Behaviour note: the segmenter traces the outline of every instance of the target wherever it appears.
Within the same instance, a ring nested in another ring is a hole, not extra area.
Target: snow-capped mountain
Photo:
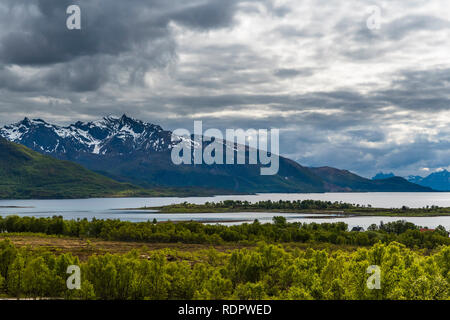
[[[125,181],[146,187],[158,186],[171,187],[199,187],[211,189],[234,190],[241,192],[266,192],[305,191],[320,192],[324,190],[324,183],[307,169],[292,161],[281,157],[279,175],[260,176],[260,165],[175,165],[171,159],[171,149],[178,143],[189,144],[192,149],[205,147],[208,143],[199,144],[196,140],[202,137],[179,137],[168,131],[163,130],[160,126],[140,121],[123,115],[122,117],[106,117],[100,120],[91,122],[77,122],[68,126],[61,126],[50,124],[40,119],[31,120],[26,118],[20,122],[0,128],[0,135],[10,141],[24,145],[36,151],[59,159],[73,161],[87,168],[120,181]],[[243,146],[221,140],[225,148],[247,149]]]
[[[88,169],[120,181],[125,181],[144,187],[191,187],[251,193],[258,192],[285,192],[370,191],[431,191],[431,189],[392,179],[373,181],[352,175],[352,179],[346,179],[349,173],[337,174],[331,173],[331,177],[327,175],[323,177],[293,161],[283,157],[279,158],[279,173],[272,176],[260,176],[261,165],[241,165],[237,164],[227,165],[198,165],[192,164],[175,165],[171,158],[171,149],[178,143],[188,144],[193,148],[204,148],[208,143],[199,144],[197,140],[202,137],[176,137],[172,132],[163,130],[160,126],[134,119],[124,115],[120,117],[106,117],[98,121],[86,122],[77,122],[68,126],[61,126],[50,124],[40,119],[31,120],[27,118],[17,123],[0,128],[0,136],[38,152],[58,159],[73,161]],[[249,149],[245,146],[221,140],[225,147],[236,150]],[[363,180],[359,185],[350,184],[356,177]],[[323,169],[319,174],[324,174]]]
[[[410,176],[407,178],[410,182],[429,187],[439,191],[450,191],[450,172],[445,169],[432,173],[426,177],[416,176]]]
[[[106,155],[129,154],[136,151],[155,152],[168,150],[173,145],[170,132],[164,130],[159,126],[137,120],[124,115],[120,117],[109,116],[97,121],[89,122],[80,122],[64,127],[50,124],[40,119],[31,120],[27,118],[17,123],[3,127],[0,131],[0,135],[10,141],[22,144],[38,152],[56,155],[67,155],[62,158],[71,158],[72,154],[86,153]]]

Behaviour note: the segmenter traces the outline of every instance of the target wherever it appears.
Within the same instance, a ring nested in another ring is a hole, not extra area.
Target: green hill
[[[129,196],[150,195],[151,192],[132,185],[127,183],[120,183],[96,173],[88,170],[77,164],[67,161],[57,160],[48,156],[44,156],[21,145],[9,142],[0,137],[0,199],[11,198],[19,199],[28,198],[77,198],[94,197],[117,196]]]

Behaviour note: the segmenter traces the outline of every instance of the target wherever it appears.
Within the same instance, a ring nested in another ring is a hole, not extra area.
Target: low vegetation
[[[340,202],[322,201],[318,200],[278,201],[272,201],[270,200],[253,203],[247,201],[231,200],[216,202],[208,202],[204,204],[194,204],[185,202],[180,204],[176,204],[159,207],[148,207],[139,209],[153,209],[158,210],[163,213],[213,213],[236,212],[269,212],[292,213],[332,213],[346,215],[373,216],[400,216],[404,217],[413,216],[443,216],[450,215],[450,208],[443,208],[436,206],[421,208],[411,208],[404,206],[400,208],[387,209],[383,208],[374,208],[371,206],[364,206]]]
[[[116,220],[64,220],[60,217],[46,218],[9,216],[0,218],[0,270],[0,298],[125,299],[377,299],[450,299],[450,233],[442,227],[427,231],[405,221],[370,226],[365,232],[351,232],[345,223],[304,224],[287,222],[284,217],[274,217],[273,224],[262,224],[257,221],[236,226],[206,225],[197,222],[161,223],[154,221],[135,223]],[[81,269],[81,289],[69,290],[66,285],[67,267],[75,264]],[[368,266],[379,266],[380,273],[380,290],[370,290],[367,286]]]
[[[293,250],[287,251],[278,245],[259,243],[254,249],[241,249],[222,252],[213,249],[194,252],[181,252],[168,249],[155,251],[133,250],[126,254],[93,255],[83,262],[69,253],[56,255],[44,249],[18,248],[8,241],[1,241],[0,246],[0,293],[3,297],[38,298],[46,297],[72,299],[282,299],[450,299],[450,247],[444,247],[427,257],[396,242],[388,244],[377,243],[370,248],[361,248],[352,252],[338,250],[332,253],[322,250]],[[68,265],[78,265],[81,269],[81,290],[68,290],[66,286]],[[367,270],[370,265],[380,266],[380,290],[369,290],[366,284],[368,277]]]

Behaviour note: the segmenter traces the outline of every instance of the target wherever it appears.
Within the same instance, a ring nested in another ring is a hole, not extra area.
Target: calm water
[[[118,219],[136,222],[156,219],[160,221],[168,221],[193,220],[214,223],[235,224],[258,219],[263,223],[271,221],[274,215],[285,216],[289,221],[312,222],[336,222],[341,221],[345,222],[351,227],[359,225],[367,228],[371,223],[389,222],[403,219],[419,225],[432,228],[441,225],[450,230],[450,217],[409,218],[393,217],[358,217],[344,218],[331,215],[321,215],[317,218],[308,214],[252,213],[217,213],[195,214],[162,214],[150,211],[124,210],[119,209],[158,206],[186,202],[201,204],[207,202],[215,202],[229,199],[240,200],[246,200],[253,202],[264,200],[302,200],[309,199],[331,201],[339,201],[356,204],[387,208],[397,208],[404,205],[415,208],[436,205],[442,207],[450,207],[450,193],[327,193],[323,194],[264,194],[245,196],[240,195],[234,196],[198,197],[180,198],[176,197],[168,198],[127,198],[64,200],[0,200],[0,216],[11,215],[45,217],[50,217],[56,215],[61,215],[66,219],[88,218],[109,219]],[[5,208],[9,206],[22,207],[20,208]]]

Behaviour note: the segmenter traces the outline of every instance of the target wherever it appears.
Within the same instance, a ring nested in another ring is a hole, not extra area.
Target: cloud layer
[[[314,166],[328,165],[347,169],[369,176],[381,170],[394,172],[400,175],[427,173],[422,168],[436,169],[450,167],[450,57],[449,53],[450,25],[446,12],[447,1],[397,0],[382,2],[323,0],[127,0],[78,1],[74,0],[3,0],[0,6],[0,113],[3,124],[14,122],[25,116],[42,118],[62,124],[80,120],[89,120],[110,114],[126,114],[173,129],[181,127],[192,128],[193,120],[203,120],[205,127],[230,128],[281,128],[281,152],[305,165]],[[67,6],[78,3],[82,14],[82,30],[66,29]],[[374,5],[380,8],[380,29],[370,30],[366,21],[373,13],[369,7]]]

